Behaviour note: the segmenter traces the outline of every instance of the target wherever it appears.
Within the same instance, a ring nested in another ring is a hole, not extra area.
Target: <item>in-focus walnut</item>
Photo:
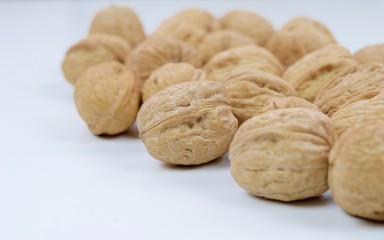
[[[113,6],[102,9],[98,12],[97,12],[92,21],[89,32],[91,34],[101,34],[99,33],[107,34],[116,35],[121,37],[127,41],[130,45],[133,48],[143,41],[145,38],[145,34],[141,23],[139,18],[131,8],[124,6]]]
[[[377,62],[369,62],[352,68],[348,73],[335,79],[326,86],[318,94],[314,102],[319,107],[321,111],[329,116],[331,116],[338,110],[351,103],[372,98],[384,90],[384,65]]]
[[[78,80],[75,85],[74,99],[78,111],[80,115],[87,124],[90,130],[97,135],[105,134],[112,135],[126,131],[133,123],[139,108],[140,98],[140,94],[138,89],[134,82],[134,76],[123,64],[116,62],[109,62],[93,66],[86,71]]]
[[[218,53],[228,49],[233,48],[239,47],[247,45],[256,45],[255,41],[251,38],[247,36],[240,33],[233,31],[226,30],[220,31],[213,32],[207,35],[197,48],[201,52],[203,59],[203,63],[208,62],[212,57]]]
[[[119,37],[116,36],[100,34],[101,35],[93,35],[83,39],[74,45],[67,51],[66,55],[62,64],[62,70],[66,79],[71,83],[74,84],[83,72],[90,67],[101,63],[106,62],[114,61],[123,62],[130,52],[130,48],[129,44]]]
[[[384,64],[384,44],[375,44],[377,45],[372,45],[364,47],[354,54],[355,59],[359,62],[362,63],[373,61],[379,62]]]
[[[302,98],[293,96],[288,96],[290,97],[274,97],[267,100],[267,101],[262,108],[255,113],[255,116],[269,111],[278,109],[295,108],[305,108],[321,112],[319,108],[315,105],[308,101]]]
[[[384,120],[384,92],[383,92],[374,97],[368,100],[363,100],[352,103],[340,109],[334,113],[331,117],[331,119],[333,122],[337,133],[340,135],[345,131],[351,127],[360,123],[373,120],[380,120],[380,119]]]
[[[241,68],[232,71],[227,75],[223,82],[223,83],[226,88],[229,99],[231,103],[232,109],[240,124],[250,118],[262,108],[268,99],[275,97],[296,96],[295,90],[287,83],[282,79],[274,75],[261,71]]]
[[[172,38],[152,37],[141,44],[132,51],[125,63],[128,68],[132,70],[135,75],[137,83],[140,88],[146,79],[151,75],[153,71],[167,63],[176,62],[187,62],[198,68],[202,67],[202,61],[201,54],[193,47],[181,41]]]
[[[272,26],[266,19],[259,15],[253,12],[245,10],[233,10],[223,15],[219,20],[221,28],[236,31],[248,36],[255,40],[257,44],[263,46],[269,38],[273,33],[274,31]]]
[[[220,84],[212,81],[194,81],[176,84],[167,88],[153,96],[144,103],[140,109],[137,119],[137,124],[140,135],[148,151],[154,158],[168,163],[186,165],[193,165],[205,163],[213,160],[221,156],[227,152],[230,143],[237,129],[238,123],[232,112],[230,104],[225,92],[225,88]]]
[[[352,215],[378,221],[384,221],[384,148],[384,120],[357,125],[346,131],[336,143],[330,154],[329,183],[333,198],[337,204],[343,208],[343,210]]]
[[[296,17],[285,24],[282,29],[274,33],[267,42],[266,47],[268,49],[277,56],[277,57],[285,67],[290,66],[305,55],[315,50],[327,45],[336,43],[336,41],[329,30],[321,23],[304,17]]]
[[[232,176],[239,185],[253,195],[266,198],[283,201],[292,201],[321,196],[328,188],[327,182],[328,154],[337,136],[329,118],[321,112],[303,108],[290,108],[273,110],[249,119],[240,126],[230,146],[229,155]]]
[[[354,60],[347,49],[338,45],[328,45],[312,52],[306,55],[292,65],[284,72],[283,77],[286,80],[295,88],[299,96],[307,100],[312,102],[315,98],[318,92],[331,81],[347,72],[359,63]]]
[[[207,79],[215,81],[221,82],[225,79],[225,75],[230,71],[234,69],[239,67],[244,68],[250,68],[263,71],[279,76],[283,73],[283,67],[277,58],[271,53],[266,49],[261,47],[255,46],[244,46],[242,47],[232,48],[219,53],[212,57],[211,59],[204,67],[207,73]]]
[[[144,103],[147,100],[152,96],[164,89],[170,86],[178,83],[190,81],[205,80],[206,76],[205,71],[201,69],[196,69],[192,64],[181,62],[183,63],[168,63],[159,68],[153,72],[150,76],[144,83],[142,90],[142,99]]]

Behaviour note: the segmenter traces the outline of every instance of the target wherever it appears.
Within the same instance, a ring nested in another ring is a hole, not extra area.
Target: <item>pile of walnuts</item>
[[[320,22],[304,17],[297,17],[290,20],[278,31],[264,18],[247,10],[234,10],[219,18],[202,9],[186,9],[163,22],[153,34],[146,36],[139,18],[130,7],[112,6],[99,11],[92,20],[88,36],[74,45],[68,50],[62,65],[65,78],[75,86],[74,97],[78,112],[89,128],[96,135],[107,134],[112,135],[124,132],[136,121],[140,136],[148,151],[154,158],[171,164],[192,165],[207,163],[228,153],[233,178],[245,190],[256,196],[283,201],[292,201],[321,196],[330,187],[334,200],[349,214],[384,222],[384,45],[367,46],[352,56],[348,50],[338,44],[330,31]]]

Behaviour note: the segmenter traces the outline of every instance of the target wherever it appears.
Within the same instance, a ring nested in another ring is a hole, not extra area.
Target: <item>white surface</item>
[[[109,3],[87,2],[36,2],[0,2],[0,102],[1,106],[0,193],[0,239],[9,240],[160,239],[346,239],[384,239],[384,225],[350,217],[333,203],[328,192],[323,198],[291,204],[262,200],[249,195],[235,184],[229,173],[229,163],[226,159],[196,168],[168,167],[150,158],[135,131],[113,138],[99,138],[92,135],[78,116],[72,100],[72,86],[66,83],[60,71],[60,64],[67,48],[86,34],[91,18],[95,11]],[[160,21],[183,7],[192,6],[203,6],[219,16],[231,8],[243,8],[252,9],[268,18],[277,28],[296,14],[303,14],[322,21],[328,25],[340,43],[354,51],[368,44],[384,42],[383,24],[384,1],[257,1],[201,1],[191,2],[174,0],[165,2],[156,1],[128,2],[140,15],[148,32],[152,31]]]

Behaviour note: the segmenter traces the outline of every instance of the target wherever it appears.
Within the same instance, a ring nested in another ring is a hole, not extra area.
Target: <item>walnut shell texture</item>
[[[332,192],[333,198],[337,204],[343,208],[343,210],[352,215],[378,221],[384,221],[384,130],[384,120],[357,125],[351,128],[344,133],[337,142],[330,153],[329,184]]]
[[[354,54],[355,59],[359,62],[362,63],[373,61],[379,62],[384,64],[384,44],[375,44],[377,45],[372,45],[364,47]]]
[[[137,123],[140,135],[148,151],[154,158],[168,163],[184,165],[193,165],[205,163],[213,160],[221,156],[227,152],[230,143],[237,129],[238,123],[232,112],[228,98],[226,96],[225,89],[221,84],[210,81],[193,81],[176,84],[167,88],[148,99],[142,106],[138,114]]]
[[[305,108],[321,112],[319,108],[315,105],[308,101],[302,98],[293,96],[290,96],[286,97],[274,97],[267,100],[267,101],[261,109],[257,111],[255,115],[258,115],[269,111],[278,109],[295,108]]]
[[[328,154],[337,136],[329,118],[321,112],[303,108],[290,108],[273,110],[249,119],[240,126],[230,146],[229,157],[231,164],[231,172],[234,179],[240,186],[253,195],[270,199],[285,201],[292,201],[321,196],[328,188],[327,182]]]
[[[110,62],[97,65],[90,68],[79,78],[75,85],[74,99],[78,111],[80,115],[87,124],[90,130],[97,135],[105,134],[112,135],[126,131],[133,123],[139,108],[140,98],[140,94],[138,89],[134,82],[134,76],[123,64],[116,62]]]

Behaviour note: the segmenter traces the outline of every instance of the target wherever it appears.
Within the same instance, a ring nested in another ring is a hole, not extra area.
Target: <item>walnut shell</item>
[[[321,112],[319,108],[315,105],[305,99],[293,96],[290,96],[286,97],[274,97],[267,100],[267,101],[262,108],[255,113],[255,116],[269,111],[278,109],[295,108],[305,108]]]
[[[363,63],[374,61],[379,62],[384,64],[384,44],[375,44],[377,45],[372,45],[364,47],[354,54],[354,57],[358,62]]]
[[[105,134],[112,135],[126,131],[133,123],[139,108],[140,98],[139,90],[134,83],[134,76],[123,64],[116,62],[107,62],[91,67],[79,78],[75,85],[74,99],[78,111],[80,115],[87,124],[90,130],[97,135]]]
[[[225,79],[225,75],[230,71],[234,69],[239,67],[246,68],[251,68],[263,71],[279,76],[283,73],[283,68],[281,64],[277,58],[271,53],[266,49],[261,47],[255,46],[241,46],[243,47],[232,48],[219,53],[212,57],[208,63],[203,67],[207,73],[207,78],[211,80],[221,82]]]
[[[67,52],[62,65],[62,70],[66,79],[71,83],[74,84],[83,72],[90,67],[101,63],[106,62],[114,61],[123,62],[130,52],[130,48],[129,44],[119,37],[110,35],[93,35],[81,40],[70,48]]]
[[[150,76],[145,82],[142,89],[142,99],[144,103],[147,100],[152,96],[164,89],[172,85],[183,82],[192,81],[202,80],[206,79],[205,71],[201,69],[196,69],[192,64],[181,62],[183,63],[168,63],[159,68],[153,72]]]
[[[253,195],[266,198],[283,201],[292,201],[321,196],[328,188],[327,182],[328,154],[336,138],[336,134],[329,118],[320,112],[302,108],[290,108],[273,110],[249,119],[240,126],[230,146],[229,157],[231,164],[231,172],[234,179],[239,185]]]
[[[274,31],[271,23],[261,16],[253,12],[245,10],[233,10],[223,15],[219,20],[221,28],[236,31],[243,34],[248,36],[255,40],[257,44],[263,46],[267,41]]]
[[[343,210],[352,215],[378,221],[384,221],[384,148],[384,122],[383,120],[358,125],[346,131],[337,142],[330,153],[329,182],[333,197],[336,203],[343,208]]]
[[[202,67],[202,59],[200,53],[193,47],[181,41],[172,38],[154,37],[147,40],[134,49],[128,57],[125,63],[128,68],[132,70],[135,76],[137,83],[140,88],[144,82],[152,73],[156,69],[167,63],[176,62],[187,62],[198,68]]]
[[[97,12],[92,21],[89,32],[91,34],[100,34],[100,33],[120,36],[128,42],[132,48],[133,48],[143,41],[145,40],[145,34],[142,25],[139,18],[136,14],[131,8],[124,6],[116,6],[112,5]]]
[[[208,62],[212,57],[218,53],[231,48],[234,48],[246,45],[256,45],[255,41],[251,38],[247,36],[237,32],[225,30],[226,31],[216,31],[209,34],[205,37],[203,41],[199,44],[198,49],[201,53],[203,58],[203,63]]]
[[[315,50],[327,45],[336,43],[336,41],[329,30],[321,23],[304,17],[296,17],[287,22],[282,28],[282,29],[274,33],[267,42],[266,47],[268,49],[277,56],[277,57],[285,67],[290,66],[305,55]]]
[[[312,52],[306,55],[292,65],[284,72],[283,77],[286,80],[295,88],[299,96],[309,101],[313,101],[319,91],[336,78],[344,74],[358,64],[352,57],[347,49],[338,45],[328,45]]]
[[[210,81],[194,81],[176,84],[167,88],[148,99],[142,106],[138,114],[137,123],[140,135],[148,151],[154,158],[168,163],[186,165],[193,165],[205,163],[215,159],[223,155],[227,151],[238,126],[237,120],[232,113],[229,101],[226,96],[225,89],[221,84]]]
[[[282,79],[274,75],[262,71],[246,69],[237,69],[239,70],[234,70],[227,75],[223,83],[226,88],[228,96],[230,100],[233,112],[240,124],[241,123],[252,117],[257,112],[258,112],[271,97],[297,96],[295,90],[287,83]]]
[[[348,73],[335,79],[326,86],[318,94],[314,102],[321,110],[329,116],[331,116],[339,109],[351,103],[358,101],[372,98],[384,90],[384,65],[377,62],[369,62],[352,68]]]

